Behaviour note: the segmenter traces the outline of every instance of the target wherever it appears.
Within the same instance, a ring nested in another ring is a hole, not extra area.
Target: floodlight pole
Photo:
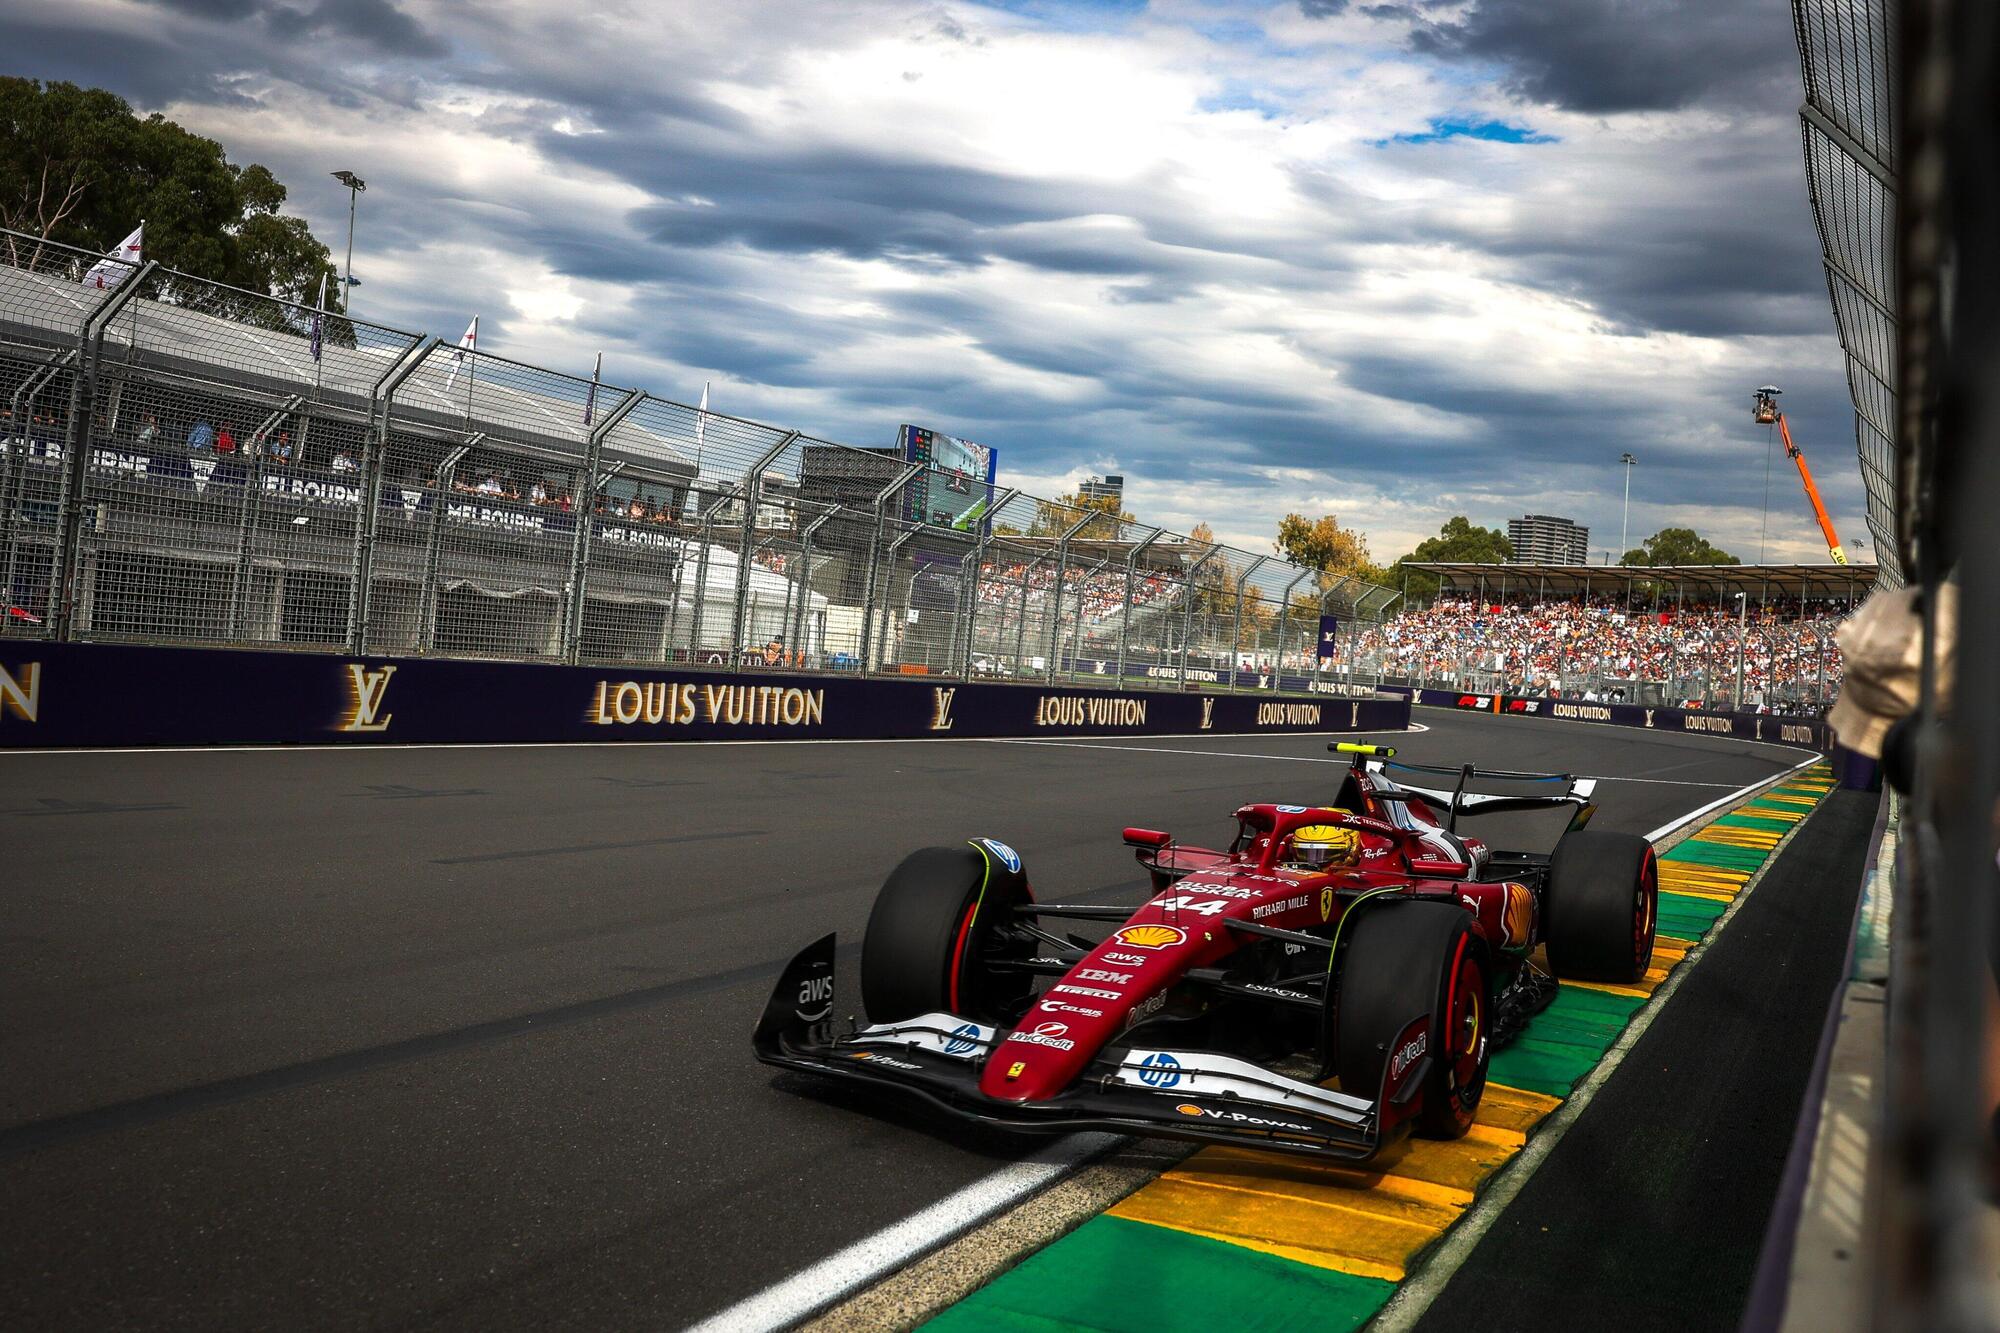
[[[1632,468],[1638,463],[1636,458],[1631,452],[1624,452],[1619,460],[1624,467],[1624,498],[1623,515],[1621,519],[1621,543],[1617,558],[1622,561],[1626,552],[1630,548],[1627,544],[1629,537],[1629,505]]]

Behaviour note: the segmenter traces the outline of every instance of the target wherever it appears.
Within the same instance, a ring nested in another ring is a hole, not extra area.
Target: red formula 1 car
[[[860,986],[871,1024],[834,1032],[834,935],[810,944],[787,965],[753,1036],[761,1061],[912,1093],[957,1116],[1023,1130],[1109,1129],[1358,1159],[1371,1156],[1409,1131],[1449,1139],[1470,1128],[1484,1087],[1489,1055],[1553,998],[1558,983],[1534,958],[1538,946],[1555,974],[1620,983],[1641,978],[1652,954],[1658,875],[1651,845],[1636,835],[1588,830],[1594,783],[1562,775],[1396,766],[1388,747],[1336,744],[1354,760],[1329,806],[1254,804],[1237,809],[1238,835],[1221,851],[1177,845],[1163,832],[1124,830],[1156,892],[1142,907],[1037,902],[1017,853],[993,838],[914,852],[889,876],[875,903],[863,945]],[[1551,854],[1500,852],[1456,831],[1461,815],[1570,806],[1570,822]],[[1114,925],[1101,943],[1055,932],[1066,920]],[[1450,789],[1400,784],[1389,773],[1452,778]],[[1526,794],[1472,794],[1470,785],[1489,778]]]

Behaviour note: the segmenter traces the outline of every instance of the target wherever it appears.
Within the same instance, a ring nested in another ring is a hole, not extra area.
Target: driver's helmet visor
[[[1351,829],[1334,825],[1307,825],[1294,831],[1289,862],[1312,869],[1346,868],[1358,864],[1360,848],[1358,835]]]

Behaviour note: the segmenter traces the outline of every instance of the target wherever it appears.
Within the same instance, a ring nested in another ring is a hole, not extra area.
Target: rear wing
[[[1454,767],[1395,762],[1392,747],[1335,742],[1328,749],[1353,756],[1354,766],[1384,779],[1403,792],[1420,796],[1447,813],[1446,829],[1454,831],[1458,814],[1476,815],[1571,806],[1575,809],[1570,827],[1581,829],[1595,812],[1594,792],[1597,779],[1559,773],[1482,769],[1469,764]],[[1549,789],[1537,792],[1498,794],[1472,792],[1469,787],[1480,779],[1509,783],[1542,785]],[[1449,789],[1404,781],[1393,774],[1448,777],[1456,780]],[[1395,801],[1398,791],[1375,791],[1376,800]]]

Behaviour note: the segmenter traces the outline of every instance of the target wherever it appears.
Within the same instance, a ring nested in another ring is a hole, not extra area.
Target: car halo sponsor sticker
[[[1021,858],[1011,847],[995,839],[985,838],[980,840],[981,844],[996,857],[997,857],[1010,873],[1019,873],[1021,869]]]
[[[1186,931],[1171,925],[1151,924],[1124,927],[1111,938],[1120,944],[1135,948],[1160,949],[1185,943],[1187,939]]]

